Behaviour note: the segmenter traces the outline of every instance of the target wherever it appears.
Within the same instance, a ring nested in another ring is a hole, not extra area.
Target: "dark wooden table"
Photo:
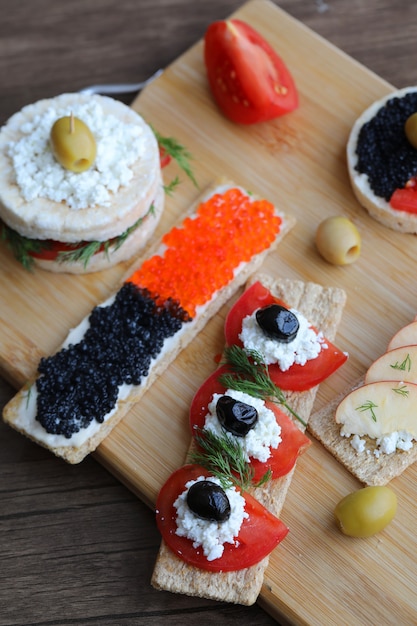
[[[152,512],[91,457],[78,466],[69,466],[0,423],[0,442],[0,626],[34,626],[105,624],[118,626],[148,624],[211,624],[268,625],[276,622],[256,605],[248,608],[157,592],[150,585],[150,577],[160,541]],[[93,83],[135,82],[166,66],[203,35],[210,22],[227,16],[242,4],[237,0],[74,0],[64,3],[57,0],[2,0],[0,26],[0,123],[27,103],[68,91],[74,91]],[[413,0],[283,0],[277,4],[360,62],[396,86],[401,87],[417,83],[417,3]],[[13,389],[0,378],[0,406],[12,396]]]

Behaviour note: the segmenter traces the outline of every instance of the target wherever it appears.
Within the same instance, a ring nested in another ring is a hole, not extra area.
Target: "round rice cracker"
[[[372,119],[380,109],[384,107],[387,101],[395,97],[401,98],[408,93],[417,92],[417,87],[408,87],[390,93],[375,102],[364,111],[356,121],[351,130],[347,145],[347,162],[350,181],[355,195],[360,204],[366,209],[373,218],[387,227],[400,232],[411,233],[417,233],[417,216],[404,211],[393,209],[385,199],[376,195],[371,188],[366,174],[360,173],[355,169],[358,161],[356,150],[359,134],[363,125]]]

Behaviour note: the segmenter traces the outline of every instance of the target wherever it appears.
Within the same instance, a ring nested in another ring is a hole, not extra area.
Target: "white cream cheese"
[[[296,315],[299,323],[299,329],[294,340],[288,343],[284,343],[273,339],[267,336],[260,327],[256,320],[256,311],[250,315],[245,317],[242,322],[242,330],[239,336],[246,350],[254,350],[261,354],[266,365],[277,363],[282,371],[286,371],[294,364],[305,365],[308,361],[316,358],[322,349],[328,349],[324,337],[321,333],[316,333],[307,320],[303,315],[294,309],[289,310]]]
[[[185,490],[178,496],[174,503],[177,513],[176,523],[177,527],[176,534],[191,540],[195,549],[201,547],[208,561],[212,561],[221,557],[224,551],[224,543],[238,545],[236,539],[244,519],[250,517],[245,510],[245,500],[234,487],[224,490],[230,502],[231,512],[229,519],[223,522],[210,521],[202,519],[193,514],[186,501],[188,490],[192,485],[207,478],[201,476],[195,480],[188,481],[185,486]],[[218,485],[222,483],[216,478],[211,476],[209,480]]]
[[[380,456],[385,454],[387,455],[395,453],[397,451],[408,451],[414,446],[414,438],[411,434],[404,431],[396,431],[385,436],[378,438],[374,441],[373,453],[375,457],[379,458]],[[350,438],[350,445],[359,453],[366,452],[368,455],[371,451],[367,445],[367,440],[356,434]]]
[[[253,458],[265,463],[271,455],[271,448],[276,449],[281,441],[281,429],[277,422],[273,411],[267,408],[264,401],[239,391],[229,389],[223,394],[229,396],[236,400],[253,406],[258,411],[258,419],[254,427],[243,437],[238,437],[229,432],[225,431],[219,421],[216,412],[216,406],[218,401],[222,394],[214,394],[212,399],[208,406],[208,412],[205,418],[205,423],[204,428],[212,432],[218,436],[225,434],[232,440],[238,442],[241,446],[247,461]]]
[[[133,176],[132,166],[143,154],[146,147],[146,141],[141,126],[125,122],[110,113],[106,113],[98,102],[93,99],[87,103],[72,104],[70,111],[67,107],[52,106],[23,124],[20,130],[22,135],[18,140],[10,142],[8,146],[8,154],[12,161],[17,184],[24,199],[29,202],[40,196],[59,203],[64,201],[71,209],[76,210],[99,205],[110,206],[113,194],[122,186],[127,186]],[[71,112],[88,126],[94,135],[97,146],[97,156],[94,164],[89,170],[79,173],[71,172],[60,165],[53,156],[49,143],[50,130],[55,121],[61,117],[68,116]]]

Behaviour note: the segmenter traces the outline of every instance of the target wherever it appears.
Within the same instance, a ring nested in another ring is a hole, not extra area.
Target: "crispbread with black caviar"
[[[261,562],[249,568],[233,572],[210,572],[188,565],[173,553],[162,540],[152,578],[152,584],[156,589],[245,605],[250,605],[255,602],[261,590],[265,571],[269,562],[269,557],[264,558]],[[313,283],[287,279],[276,279],[263,273],[251,277],[246,286],[258,281],[270,290],[272,294],[300,312],[320,331],[330,340],[334,339],[342,314],[346,299],[346,293],[341,289],[321,286]],[[281,513],[295,468],[289,474],[277,480],[270,481],[263,486],[252,490],[251,493],[269,510],[278,517]],[[288,403],[304,421],[308,422],[317,391],[317,387],[307,391],[286,393]]]
[[[139,400],[156,379],[175,358],[184,347],[192,340],[208,321],[262,263],[268,253],[274,249],[295,224],[295,219],[279,211],[271,203],[267,203],[277,229],[271,237],[270,222],[265,222],[264,228],[269,228],[268,237],[255,243],[257,247],[255,252],[246,260],[241,257],[235,260],[236,264],[223,284],[211,296],[206,294],[206,299],[196,310],[195,315],[181,326],[180,330],[170,337],[166,347],[153,359],[147,374],[142,376],[140,384],[134,384],[126,396],[117,398],[117,403],[113,410],[105,415],[104,421],[100,422],[95,412],[97,425],[93,420],[94,429],[83,441],[74,441],[78,435],[67,438],[61,434],[50,438],[45,436],[46,431],[37,419],[36,383],[40,376],[32,379],[6,406],[3,412],[3,419],[14,428],[70,463],[78,463],[90,452],[94,450],[120,421],[132,405]],[[182,222],[182,227],[175,227],[176,237],[180,236],[188,217],[195,216],[196,210],[200,204],[215,195],[237,190],[242,193],[245,202],[264,202],[231,182],[222,180],[217,182],[204,192],[193,205]],[[130,281],[150,258],[163,258],[164,242],[158,240],[125,279],[125,283]],[[248,227],[247,219],[255,220],[259,225],[258,205],[254,204],[253,215],[247,216],[250,211],[242,211],[242,224]],[[89,322],[89,315],[71,332],[69,343],[79,343],[74,337],[78,330],[83,333]],[[242,227],[241,247],[245,247],[244,254],[248,256],[244,234],[247,229]],[[238,224],[236,208],[233,204],[233,220]],[[217,243],[218,228],[213,228],[213,238]],[[109,298],[99,309],[106,308],[113,298]],[[78,402],[78,392],[70,388],[71,393]],[[197,224],[197,219],[188,219],[188,223]],[[215,272],[217,267],[214,263],[210,271]],[[140,283],[141,288],[146,290],[147,284]],[[111,374],[112,366],[106,369]],[[187,268],[188,273],[192,276],[191,269]],[[242,252],[238,245],[237,254]],[[204,260],[208,269],[211,265]],[[103,388],[102,384],[96,388]]]

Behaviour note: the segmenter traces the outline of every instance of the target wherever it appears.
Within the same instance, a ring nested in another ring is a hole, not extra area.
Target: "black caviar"
[[[139,385],[143,377],[147,376],[152,358],[156,358],[162,348],[165,339],[175,334],[190,317],[176,302],[169,300],[159,307],[147,290],[139,288],[131,282],[125,282],[110,305],[95,307],[89,317],[90,326],[80,342],[68,346],[52,356],[41,359],[38,369],[40,375],[36,382],[38,393],[36,418],[49,433],[63,435],[68,438],[81,429],[87,427],[94,419],[101,424],[106,414],[115,407],[118,395],[118,386],[124,383]]]
[[[404,187],[408,180],[417,174],[417,150],[408,142],[404,129],[405,123],[409,116],[417,111],[417,92],[412,92],[400,97],[392,97],[377,113],[373,118],[363,125],[359,134],[356,150],[358,161],[355,169],[360,173],[367,175],[371,189],[376,195],[389,201],[394,191]]]

